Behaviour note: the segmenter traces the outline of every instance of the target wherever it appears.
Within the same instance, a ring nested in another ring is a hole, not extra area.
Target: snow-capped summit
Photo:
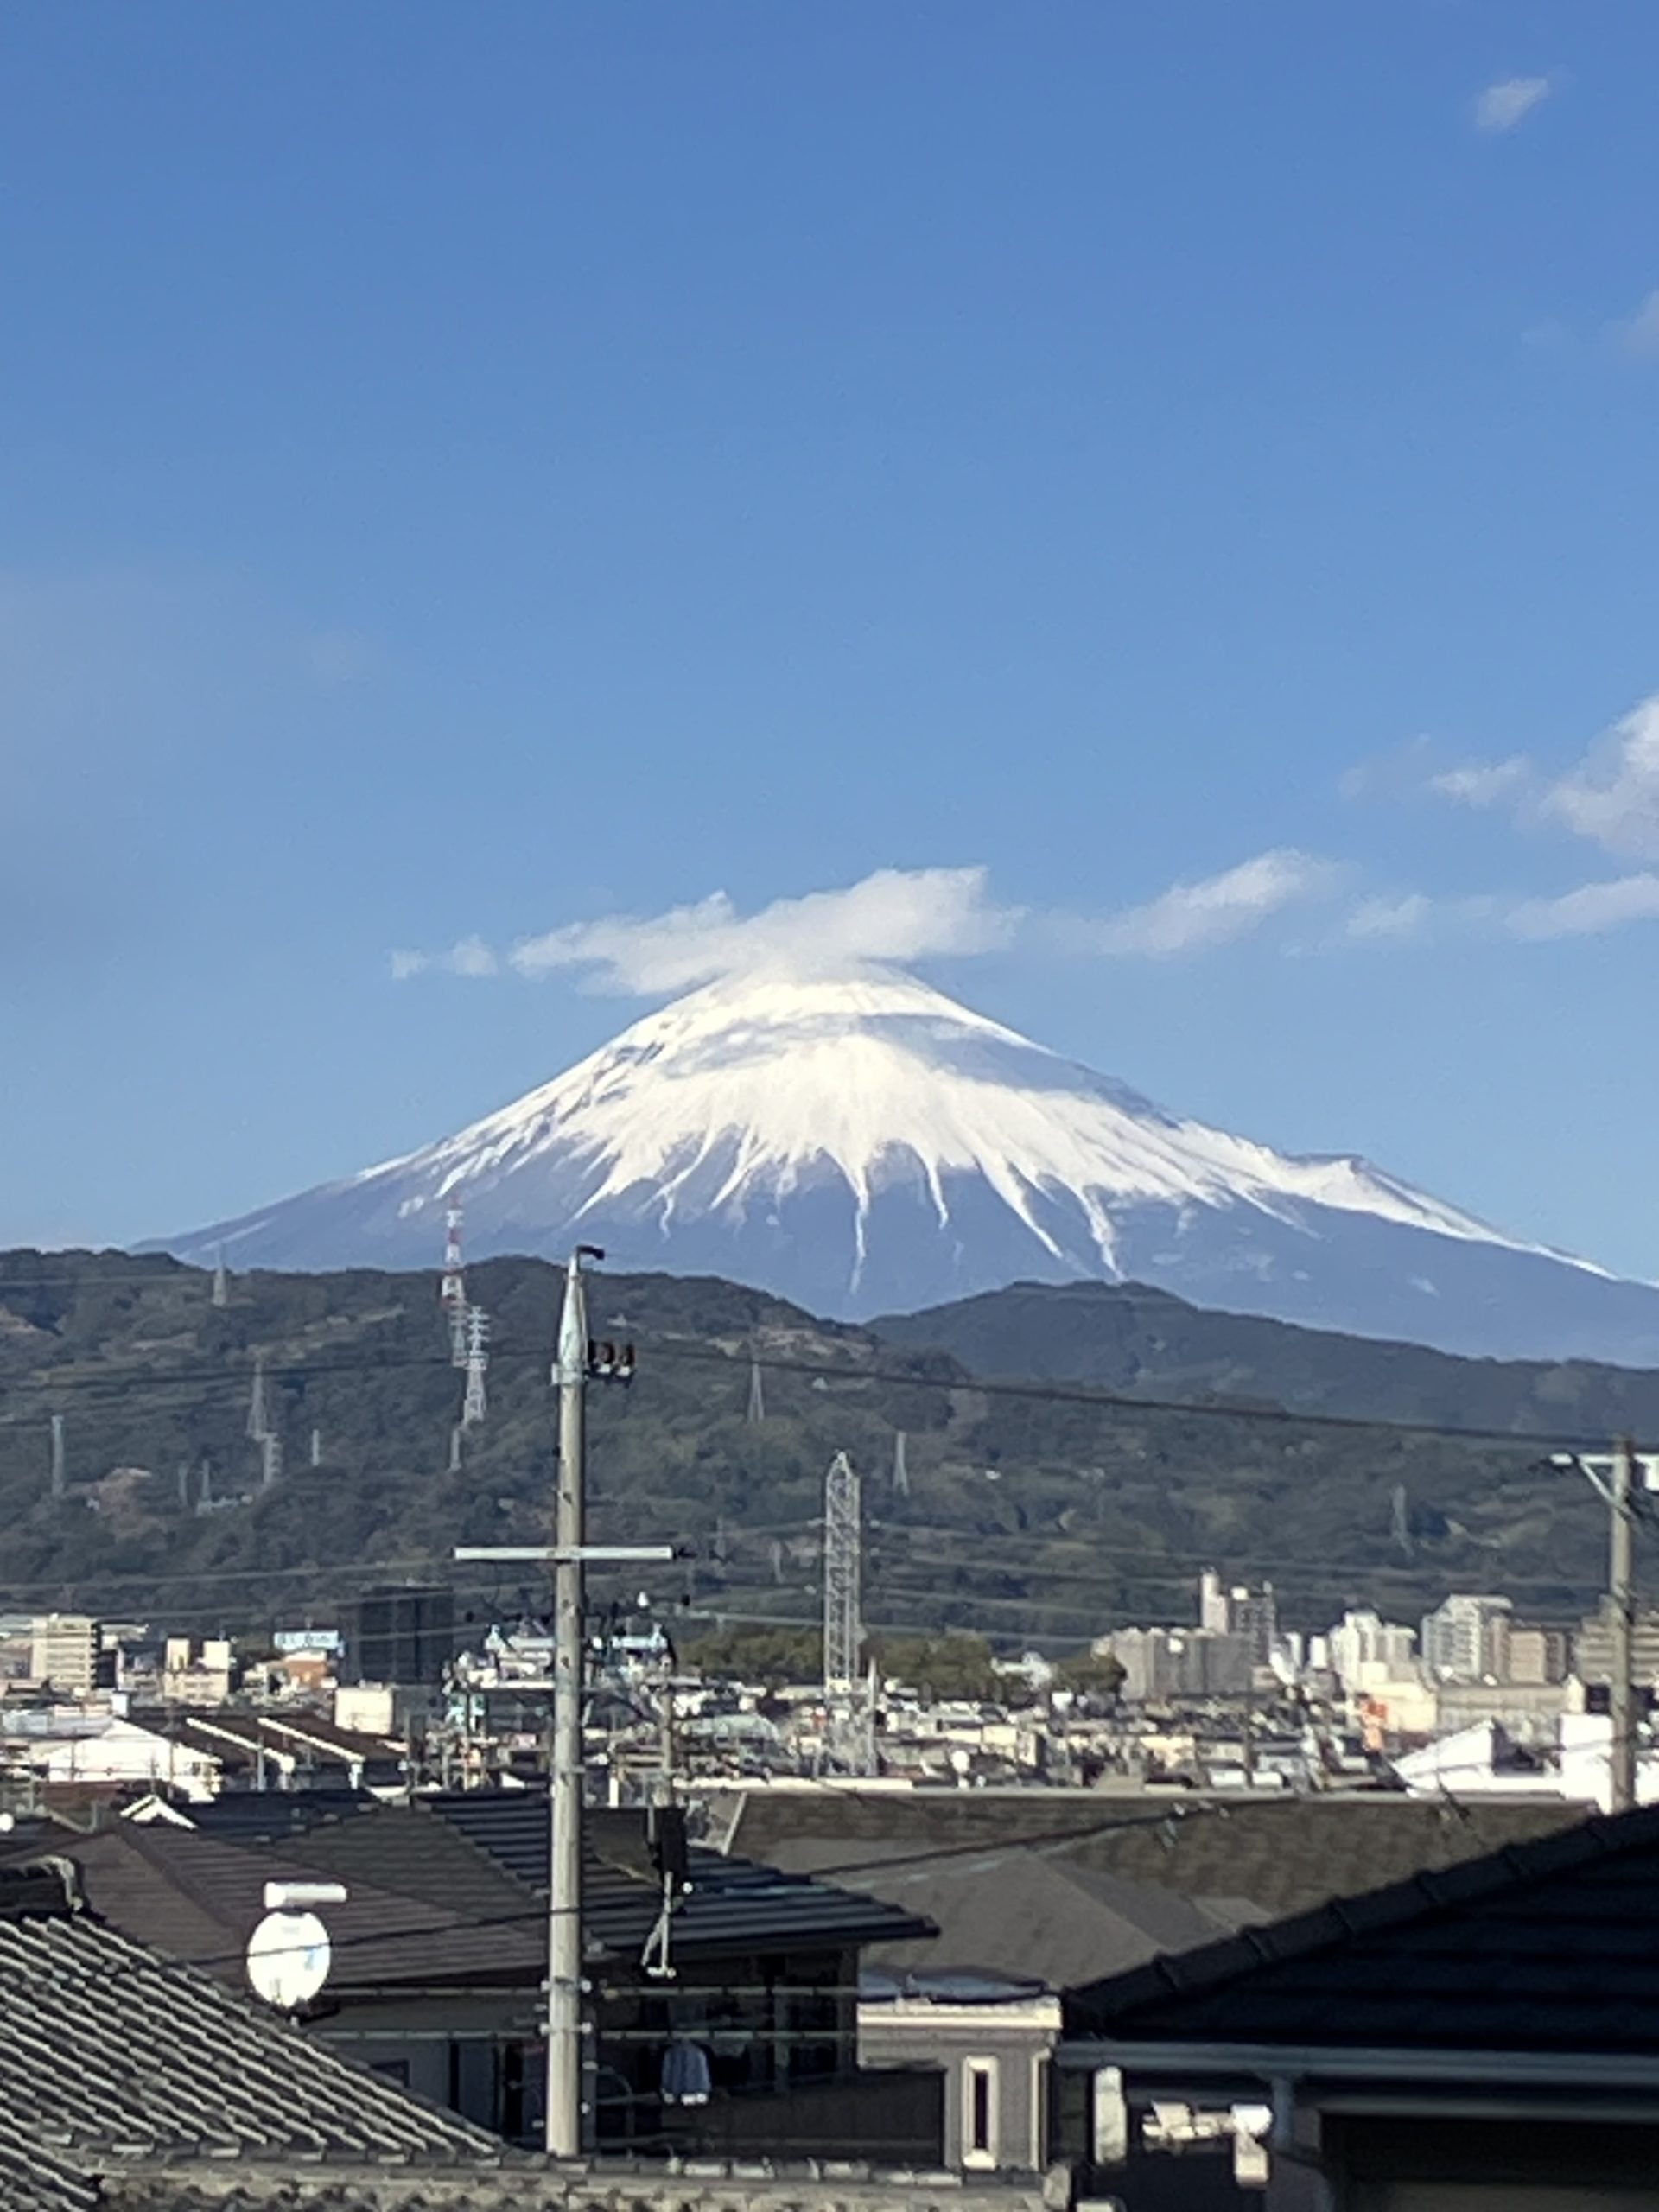
[[[232,1266],[435,1265],[447,1205],[464,1205],[468,1251],[563,1254],[576,1236],[604,1245],[618,1268],[719,1274],[761,1285],[819,1313],[856,1316],[928,1305],[1020,1280],[1130,1279],[1155,1283],[1205,1304],[1471,1351],[1651,1359],[1659,1353],[1659,1292],[1508,1236],[1351,1157],[1293,1157],[1173,1115],[899,972],[869,968],[842,976],[754,975],[714,983],[645,1018],[566,1073],[447,1140],[166,1247],[204,1261],[221,1244]]]

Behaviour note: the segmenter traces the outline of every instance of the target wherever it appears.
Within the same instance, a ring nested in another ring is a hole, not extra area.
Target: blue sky
[[[551,1074],[643,1005],[512,948],[620,913],[657,918],[724,892],[739,917],[890,869],[950,871],[902,887],[900,940],[947,988],[1178,1107],[1291,1147],[1352,1149],[1506,1224],[1659,1276],[1652,978],[1659,932],[1659,149],[1649,123],[1659,22],[1643,4],[560,4],[46,7],[0,5],[0,1240],[124,1241],[210,1220],[434,1136]],[[656,949],[697,928],[672,919],[631,942]]]

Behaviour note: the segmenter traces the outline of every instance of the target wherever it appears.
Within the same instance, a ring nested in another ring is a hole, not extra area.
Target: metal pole
[[[1633,1671],[1634,1592],[1632,1495],[1635,1448],[1628,1438],[1620,1440],[1613,1455],[1611,1503],[1610,1587],[1612,1643],[1609,1707],[1611,1729],[1609,1802],[1614,1814],[1635,1807],[1637,1769]]]
[[[581,1262],[587,1248],[579,1248],[569,1260],[558,1345],[557,1375],[560,1394],[559,1451],[556,1490],[553,1745],[550,1785],[550,1859],[545,2151],[553,2157],[577,2158],[582,2151],[582,1781],[583,1568],[580,1554],[585,1520],[585,1393],[588,1372],[588,1327]]]

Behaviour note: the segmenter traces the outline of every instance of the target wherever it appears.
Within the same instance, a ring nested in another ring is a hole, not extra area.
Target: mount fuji
[[[713,983],[645,1018],[568,1072],[448,1139],[239,1217],[157,1243],[186,1260],[245,1268],[436,1267],[448,1205],[464,1206],[467,1252],[563,1255],[576,1238],[604,1245],[617,1267],[736,1277],[825,1315],[857,1319],[944,1302],[1020,1281],[1139,1280],[1207,1306],[1471,1354],[1535,1357],[1586,1357],[1659,1365],[1659,1290],[1506,1235],[1352,1157],[1294,1157],[1172,1114],[897,971],[868,968],[842,976],[756,975]]]

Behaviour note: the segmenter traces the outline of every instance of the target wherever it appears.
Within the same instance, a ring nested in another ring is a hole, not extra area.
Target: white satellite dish
[[[327,1930],[317,1915],[307,1910],[279,1910],[268,1912],[255,1928],[248,1943],[245,1961],[248,1980],[257,1994],[277,2009],[291,2012],[315,1999],[327,1980],[333,1955]]]

